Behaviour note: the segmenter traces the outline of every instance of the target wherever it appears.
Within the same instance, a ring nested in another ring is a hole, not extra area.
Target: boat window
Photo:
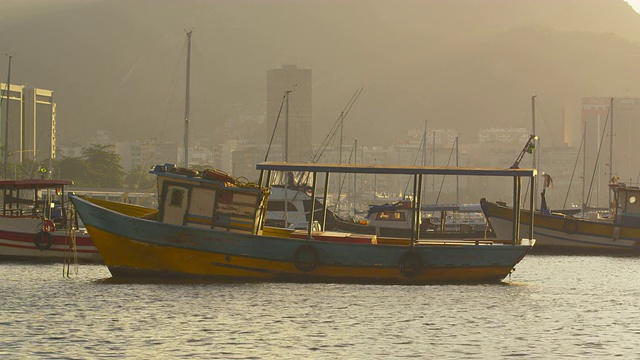
[[[377,220],[386,221],[405,221],[405,216],[404,212],[384,211],[380,211],[377,216]]]
[[[627,203],[624,210],[624,213],[631,214],[640,214],[640,203],[637,199],[637,195],[631,195],[627,193],[626,195],[627,201]]]
[[[184,196],[184,190],[178,189],[172,189],[172,191],[169,205],[175,207],[181,207],[183,202]]]

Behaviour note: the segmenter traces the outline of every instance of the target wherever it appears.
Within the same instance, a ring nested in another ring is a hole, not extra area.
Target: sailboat
[[[613,193],[615,206],[612,219],[586,219],[558,213],[547,214],[536,212],[534,218],[535,227],[533,236],[537,239],[536,252],[575,254],[583,253],[602,254],[625,254],[640,255],[640,205],[638,201],[640,197],[640,188],[622,183],[613,183],[608,186]],[[505,204],[493,203],[483,198],[480,204],[485,215],[490,221],[497,236],[509,232],[513,226],[513,209]],[[531,221],[531,214],[523,209],[523,230],[526,232]]]
[[[609,188],[612,193],[612,218],[601,218],[596,216],[589,218],[576,217],[558,212],[542,211],[536,211],[533,220],[535,225],[534,236],[537,241],[535,251],[541,253],[552,253],[575,254],[587,253],[594,254],[621,254],[640,255],[640,198],[640,188],[623,183],[619,183],[616,177],[612,177]],[[508,233],[513,227],[513,208],[508,206],[504,203],[494,203],[482,198],[481,206],[484,213],[491,223],[497,235]],[[525,231],[531,222],[531,213],[523,209],[522,213],[524,226]],[[611,99],[611,113],[613,108],[613,99]]]

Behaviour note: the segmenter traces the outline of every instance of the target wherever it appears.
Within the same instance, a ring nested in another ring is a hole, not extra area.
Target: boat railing
[[[263,230],[263,235],[267,236],[305,240],[310,240],[326,242],[352,243],[395,246],[409,246],[411,239],[396,237],[383,237],[369,234],[346,233],[342,232],[313,230],[309,239],[306,230],[286,228],[270,227],[265,226]],[[509,239],[493,239],[486,238],[482,239],[419,239],[414,242],[415,246],[452,246],[475,245],[509,245],[513,242]]]
[[[521,169],[512,167],[508,169],[417,166],[402,166],[331,164],[303,163],[273,162],[265,162],[255,165],[260,174],[258,184],[265,187],[269,185],[274,172],[296,172],[305,171],[310,173],[312,178],[311,199],[311,206],[306,239],[310,240],[314,238],[312,233],[317,193],[319,188],[318,174],[324,174],[324,192],[322,204],[323,208],[322,224],[321,228],[324,229],[326,220],[330,174],[334,173],[343,174],[375,174],[398,175],[410,175],[413,179],[413,194],[410,205],[411,211],[411,238],[407,240],[408,246],[413,247],[420,244],[420,227],[422,196],[423,181],[425,176],[430,175],[475,176],[511,177],[513,181],[513,202],[515,211],[513,213],[513,225],[511,239],[505,240],[494,239],[488,240],[493,244],[503,243],[518,244],[522,243],[524,239],[519,239],[521,216],[521,205],[522,177],[530,178],[530,184],[534,185],[537,173],[536,169]],[[530,222],[528,242],[533,242],[533,217]],[[530,213],[533,214],[534,192],[530,191]],[[450,239],[445,241],[450,244]]]

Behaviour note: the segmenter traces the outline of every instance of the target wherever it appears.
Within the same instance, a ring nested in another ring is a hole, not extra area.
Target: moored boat
[[[326,222],[324,218],[325,212],[321,209],[322,203],[316,199],[314,218],[314,230],[320,228],[319,224],[323,223],[326,231],[368,234],[387,237],[399,237],[410,238],[412,233],[411,226],[412,212],[410,201],[406,199],[391,204],[371,205],[365,219],[356,220],[342,218],[330,209],[326,209]],[[494,238],[493,232],[489,224],[483,216],[479,205],[455,205],[442,206],[432,205],[422,207],[423,212],[429,215],[421,217],[420,230],[420,238],[426,239],[433,238],[469,239],[474,238]],[[293,186],[286,188],[282,185],[272,186],[269,198],[265,226],[303,229],[307,227],[312,204],[309,187]]]
[[[65,188],[74,182],[66,180],[30,179],[32,180],[0,180],[0,189],[3,193],[0,214],[0,258],[7,260],[48,261],[79,261],[100,263],[101,259],[86,230],[78,228],[77,219],[69,202],[65,200]]]
[[[328,230],[337,231],[364,233],[387,237],[399,237],[410,238],[412,233],[412,214],[413,210],[409,200],[404,200],[396,203],[370,206],[365,220],[353,221],[340,218],[333,213],[328,212],[326,224]],[[471,212],[467,213],[459,211],[460,206],[428,206],[427,209],[432,213],[439,208],[440,219],[433,216],[420,216],[420,239],[473,239],[494,238],[493,232],[487,221],[479,214],[480,220],[470,216]],[[465,222],[450,218],[452,212],[457,212],[457,217],[466,217],[473,220]],[[425,211],[425,205],[421,209]]]
[[[499,282],[508,275],[534,245],[532,236],[522,239],[515,236],[499,239],[475,240],[421,240],[417,221],[413,221],[413,233],[409,239],[380,238],[375,235],[313,231],[313,215],[306,230],[263,227],[269,193],[269,181],[273,171],[309,171],[314,179],[310,195],[314,205],[318,188],[318,174],[325,174],[324,188],[328,189],[329,173],[369,173],[414,175],[414,197],[412,217],[418,220],[421,182],[425,174],[514,177],[514,194],[520,194],[522,176],[535,180],[535,169],[493,169],[340,165],[266,162],[256,165],[261,174],[258,184],[232,183],[177,173],[171,165],[157,166],[150,172],[158,177],[159,212],[156,219],[130,216],[115,208],[108,209],[75,196],[70,197],[114,278],[173,277],[222,281],[277,281],[402,284]],[[316,213],[313,205],[310,214]]]
[[[534,235],[536,239],[536,247],[535,252],[546,253],[609,255],[611,254],[640,255],[640,197],[640,188],[617,183],[609,185],[614,194],[615,204],[612,217],[605,219],[576,217],[560,213],[552,212],[548,214],[535,212],[534,223]],[[513,225],[513,208],[503,204],[494,203],[482,198],[481,205],[485,216],[489,219],[497,235],[510,231]],[[522,210],[522,231],[528,231],[530,220],[530,211]]]

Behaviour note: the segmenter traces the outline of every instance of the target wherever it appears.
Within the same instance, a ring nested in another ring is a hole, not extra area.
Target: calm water
[[[507,358],[550,359],[575,357],[640,359],[640,258],[545,256],[526,257],[509,280],[497,285],[388,286],[277,284],[151,284],[113,283],[105,266],[79,265],[78,274],[64,279],[62,264],[38,264],[0,263],[0,358],[111,358],[332,359],[436,358],[441,359],[484,359]]]

